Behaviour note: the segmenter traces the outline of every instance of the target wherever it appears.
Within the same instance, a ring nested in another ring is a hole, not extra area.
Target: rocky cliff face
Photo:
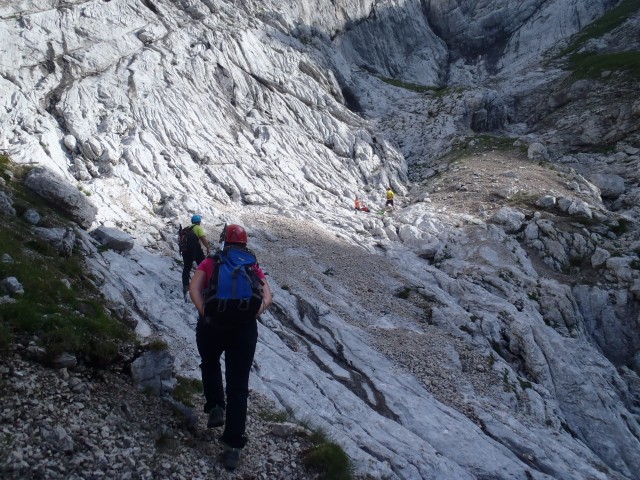
[[[377,478],[639,478],[640,345],[639,128],[636,69],[638,9],[634,2],[591,1],[330,1],[304,2],[193,0],[42,1],[0,2],[0,148],[18,162],[44,165],[89,192],[98,210],[92,227],[119,228],[135,237],[135,246],[127,253],[104,252],[91,263],[108,301],[131,308],[141,334],[161,331],[174,350],[178,371],[198,375],[190,307],[182,303],[173,230],[192,213],[202,213],[211,239],[225,221],[245,222],[273,284],[276,306],[264,318],[252,386],[298,416],[326,429],[348,451],[359,472]],[[400,209],[391,215],[353,213],[353,199],[357,194],[376,207],[389,184],[397,192]],[[577,54],[603,55],[630,54],[596,71]],[[572,37],[606,13],[620,13],[586,37]]]

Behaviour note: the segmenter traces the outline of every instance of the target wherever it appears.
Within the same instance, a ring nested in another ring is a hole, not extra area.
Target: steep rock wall
[[[126,256],[107,251],[96,264],[106,296],[121,306],[131,303],[140,324],[166,334],[178,354],[177,365],[192,372],[197,364],[190,344],[192,311],[180,301],[170,224],[197,210],[216,225],[245,217],[254,226],[257,246],[277,273],[278,308],[267,316],[257,386],[303,417],[312,412],[316,421],[336,435],[363,472],[387,478],[633,478],[639,469],[637,407],[634,370],[618,371],[590,343],[586,330],[597,331],[599,318],[584,318],[568,286],[543,278],[511,235],[485,222],[475,209],[459,216],[449,210],[453,193],[439,209],[430,208],[427,196],[409,206],[406,158],[425,167],[427,180],[449,169],[434,161],[462,134],[507,128],[526,138],[529,128],[512,115],[510,99],[544,86],[563,72],[532,72],[512,79],[508,76],[541,52],[533,33],[552,28],[554,40],[566,37],[603,9],[607,2],[574,3],[561,1],[519,4],[458,2],[439,18],[426,17],[416,2],[259,2],[114,0],[79,2],[50,1],[3,4],[0,49],[0,147],[19,162],[47,164],[89,191],[99,208],[96,222],[134,232],[138,248]],[[393,185],[404,208],[392,217],[356,216],[351,210],[354,193],[363,192],[374,205],[387,184]],[[438,92],[393,87],[384,76],[434,86],[449,76],[470,87],[479,83],[504,62],[505,76],[480,87]],[[515,43],[512,54],[467,62],[462,53],[453,65],[446,65],[456,42],[465,54],[484,56],[502,49],[507,37]],[[539,243],[550,265],[565,265],[570,259],[560,239]],[[597,199],[567,201],[567,205],[605,216]],[[506,216],[516,234],[525,225],[524,212]],[[589,185],[574,178],[567,182],[579,192],[591,192]],[[452,36],[448,44],[436,38],[429,24]],[[495,383],[474,382],[470,371],[480,371]],[[416,298],[404,303],[396,290],[407,289]],[[438,374],[447,380],[435,399]],[[544,298],[540,303],[528,296],[538,288]],[[633,304],[623,327],[633,327]],[[522,115],[536,111],[537,96]],[[354,114],[347,106],[359,105],[363,116]],[[486,38],[488,51],[480,52],[481,38]],[[288,226],[281,218],[289,219],[304,232]],[[491,6],[510,15],[491,15]],[[632,271],[623,288],[636,279]]]

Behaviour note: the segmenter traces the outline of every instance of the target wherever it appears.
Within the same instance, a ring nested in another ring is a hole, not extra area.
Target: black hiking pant
[[[203,250],[199,247],[194,253],[188,252],[183,252],[182,255],[183,263],[182,280],[183,288],[187,287],[188,288],[190,281],[191,272],[194,260],[198,266],[204,259],[205,257]]]
[[[196,341],[201,360],[200,364],[204,394],[206,402],[204,406],[205,413],[209,413],[213,407],[218,406],[222,407],[226,414],[225,427],[221,440],[233,448],[243,448],[247,441],[245,434],[249,384],[249,377],[258,339],[257,321],[253,320],[235,325],[231,328],[218,325],[213,322],[207,324],[203,318],[199,318],[196,330]],[[220,358],[224,351],[225,357],[225,374],[226,398],[222,377]]]

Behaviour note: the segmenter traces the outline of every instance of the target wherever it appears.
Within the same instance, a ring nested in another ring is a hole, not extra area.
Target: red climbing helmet
[[[231,224],[224,227],[220,237],[220,242],[231,243],[247,244],[248,240],[246,230],[242,226],[235,224]]]

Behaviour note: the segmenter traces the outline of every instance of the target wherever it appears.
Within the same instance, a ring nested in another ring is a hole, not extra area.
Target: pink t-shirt
[[[206,281],[208,285],[210,280],[213,273],[214,267],[214,263],[212,257],[207,257],[198,265],[197,270],[203,270],[206,276]],[[252,268],[261,280],[265,280],[266,278],[264,273],[257,263],[252,267]]]

